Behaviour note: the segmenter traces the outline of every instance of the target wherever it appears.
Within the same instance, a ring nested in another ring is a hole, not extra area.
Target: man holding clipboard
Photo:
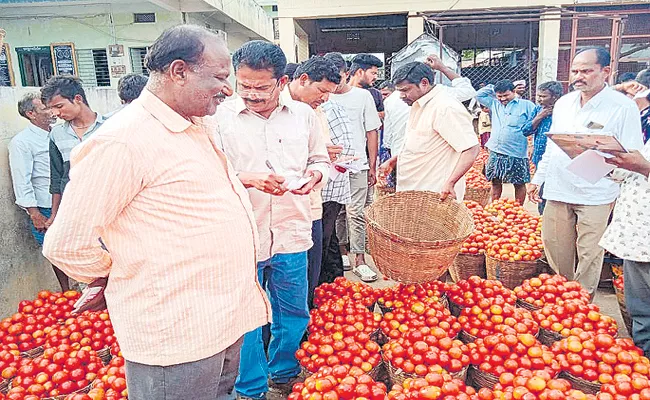
[[[568,153],[551,140],[528,190],[531,201],[540,203],[539,186],[544,183],[544,197],[547,201],[544,216],[543,242],[548,260],[554,270],[570,279],[578,281],[594,296],[601,274],[604,250],[597,245],[606,228],[614,202],[619,194],[619,185],[605,177],[590,180],[585,179],[585,168],[572,166],[585,148]],[[608,87],[606,83],[610,72],[610,55],[603,47],[585,48],[575,56],[571,68],[571,82],[576,90],[560,98],[554,107],[553,120],[550,132],[567,133],[583,136],[590,135],[611,135],[627,150],[639,149],[643,146],[638,111],[633,101]]]

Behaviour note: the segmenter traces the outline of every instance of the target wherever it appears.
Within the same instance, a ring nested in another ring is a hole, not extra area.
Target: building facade
[[[0,59],[0,86],[41,86],[51,75],[61,73],[72,73],[79,76],[87,87],[115,87],[120,77],[128,73],[148,73],[142,64],[147,49],[165,28],[184,23],[193,23],[219,31],[227,42],[229,49],[233,51],[247,41],[253,39],[273,40],[273,19],[253,0],[226,1],[212,0],[157,0],[132,2],[127,0],[3,0],[0,4],[0,27],[6,31]]]
[[[320,54],[328,51],[384,53],[387,60],[397,51],[424,33],[429,33],[462,55],[463,74],[469,76],[476,86],[503,78],[526,79],[533,90],[537,83],[555,79],[568,83],[569,61],[579,48],[591,45],[601,45],[607,47],[613,55],[614,78],[624,72],[633,72],[650,66],[650,0],[597,2],[592,0],[576,0],[572,3],[551,3],[535,0],[520,2],[512,0],[460,0],[451,2],[438,0],[359,0],[355,2],[340,0],[277,0],[279,36],[279,42],[288,57],[301,61],[314,54]]]

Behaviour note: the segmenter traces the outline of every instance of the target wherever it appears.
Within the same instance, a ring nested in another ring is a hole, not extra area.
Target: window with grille
[[[156,21],[156,17],[155,13],[134,13],[134,23],[155,23]]]
[[[131,62],[132,69],[133,73],[142,74],[149,77],[149,71],[145,68],[144,64],[144,60],[148,50],[145,46],[145,48],[130,48]]]
[[[77,49],[76,53],[79,72],[79,76],[82,80],[85,87],[103,87],[110,86],[110,75],[108,63],[107,53],[106,49]]]

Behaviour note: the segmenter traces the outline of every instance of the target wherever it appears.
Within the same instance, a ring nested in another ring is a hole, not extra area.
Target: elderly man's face
[[[223,44],[215,42],[207,41],[201,61],[196,65],[191,67],[188,73],[187,80],[183,93],[184,101],[185,115],[201,117],[214,114],[218,105],[228,96],[232,95],[232,89],[229,84],[228,79],[230,72],[230,59],[228,51]]]
[[[585,93],[591,93],[599,90],[604,87],[611,70],[609,66],[603,67],[598,64],[596,51],[590,50],[576,55],[571,66],[571,83],[575,89]]]

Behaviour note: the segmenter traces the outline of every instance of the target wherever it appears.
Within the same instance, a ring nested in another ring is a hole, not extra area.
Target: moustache
[[[571,83],[574,85],[578,83],[585,84],[586,84],[586,82],[582,80],[577,80]]]
[[[259,99],[251,99],[242,97],[242,101],[243,100],[248,103],[258,104],[265,103],[265,100]]]

